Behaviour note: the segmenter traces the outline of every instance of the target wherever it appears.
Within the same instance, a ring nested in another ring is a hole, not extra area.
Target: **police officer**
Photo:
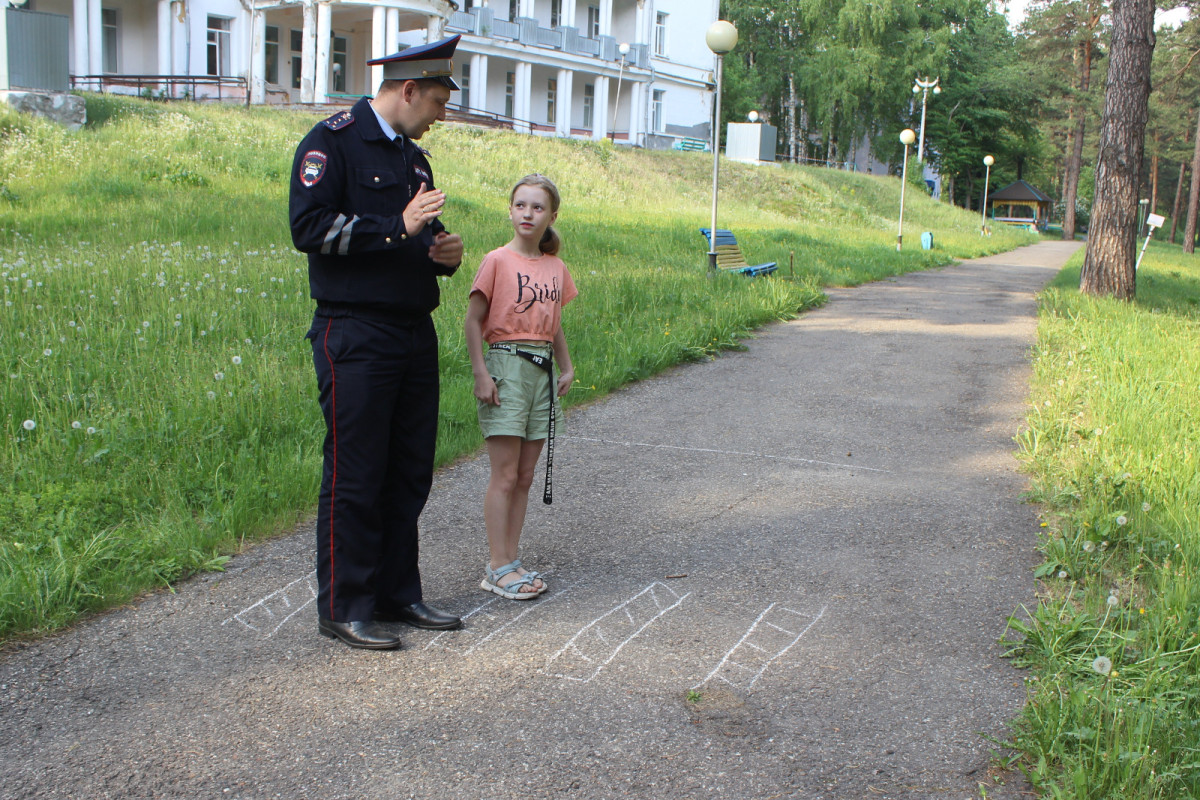
[[[461,237],[447,232],[440,218],[446,195],[435,186],[427,153],[415,144],[434,122],[442,119],[454,84],[452,59],[458,36],[368,62],[383,65],[384,79],[375,98],[362,98],[351,108],[316,124],[296,150],[290,188],[290,220],[294,246],[308,254],[310,290],[317,307],[310,332],[321,406],[327,427],[317,523],[318,631],[356,648],[398,649],[401,640],[377,622],[402,621],[421,628],[444,630],[460,627],[461,618],[424,605],[418,566],[418,520],[432,485],[439,389],[437,340],[431,314],[439,302],[438,276],[454,274],[462,259]]]

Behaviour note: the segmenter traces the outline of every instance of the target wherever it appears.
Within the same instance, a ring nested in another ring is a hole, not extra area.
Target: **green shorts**
[[[551,382],[546,370],[514,352],[489,348],[484,355],[485,365],[497,386],[500,406],[477,401],[478,420],[484,437],[499,436],[516,436],[528,440],[546,439],[549,434],[549,416],[551,405]],[[547,343],[536,345],[528,344],[512,345],[522,350],[545,356],[552,355],[552,346]],[[561,411],[557,396],[557,376],[554,383],[554,401],[556,436],[561,430]]]

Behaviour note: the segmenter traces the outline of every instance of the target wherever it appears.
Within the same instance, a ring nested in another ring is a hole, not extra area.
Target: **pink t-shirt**
[[[489,306],[482,330],[484,340],[490,344],[503,341],[522,340],[552,342],[561,322],[561,308],[579,294],[566,266],[557,256],[543,254],[536,258],[525,257],[505,247],[500,247],[485,255],[470,291],[481,292],[488,301]]]

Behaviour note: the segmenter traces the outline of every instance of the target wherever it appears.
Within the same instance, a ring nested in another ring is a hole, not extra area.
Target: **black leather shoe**
[[[382,650],[401,648],[401,640],[372,622],[357,621],[349,622],[337,622],[321,618],[319,622],[319,633],[327,637],[340,639],[351,647]]]
[[[394,609],[380,610],[376,615],[377,620],[392,622],[393,621],[403,622],[418,628],[434,630],[448,630],[460,628],[463,622],[460,617],[432,608],[421,602],[412,604]]]

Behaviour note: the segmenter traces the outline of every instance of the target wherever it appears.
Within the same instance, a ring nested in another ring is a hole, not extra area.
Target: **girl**
[[[465,335],[472,364],[480,424],[492,469],[483,505],[490,558],[480,587],[512,600],[526,600],[538,596],[548,588],[542,576],[524,568],[516,555],[538,457],[550,430],[550,415],[559,413],[551,395],[565,396],[573,381],[573,370],[561,323],[561,308],[578,294],[566,265],[557,256],[561,241],[551,225],[556,219],[561,197],[554,183],[542,175],[530,175],[520,180],[510,194],[509,216],[515,232],[511,242],[485,255],[472,286],[465,321]],[[555,383],[550,359],[559,363],[560,373]]]

